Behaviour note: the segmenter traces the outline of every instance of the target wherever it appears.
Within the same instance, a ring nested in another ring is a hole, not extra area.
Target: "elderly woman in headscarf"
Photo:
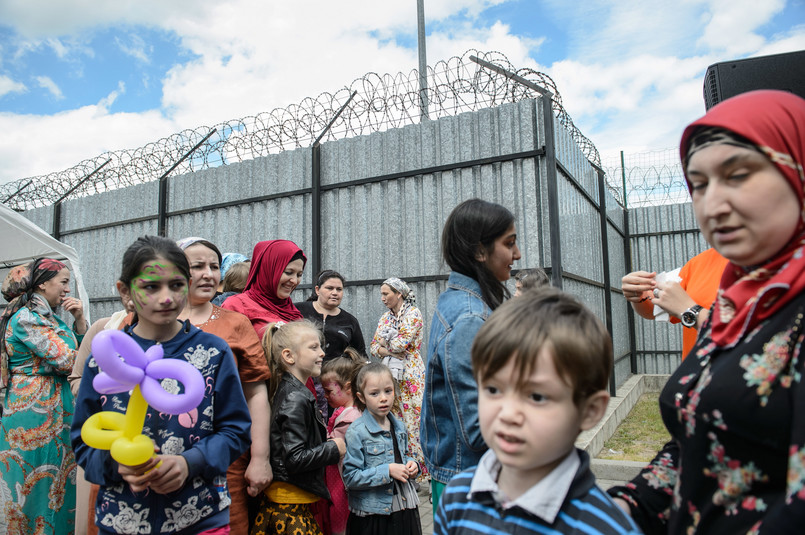
[[[286,240],[261,241],[255,245],[245,290],[240,294],[232,296],[224,301],[223,308],[242,313],[250,320],[260,338],[269,323],[280,322],[285,323],[302,319],[302,315],[293,304],[291,295],[300,282],[306,262],[306,257],[303,252],[294,242]]]
[[[418,478],[422,482],[426,480],[427,476],[420,444],[420,417],[424,388],[425,367],[420,351],[422,340],[423,319],[420,311],[415,305],[415,296],[413,290],[402,280],[395,276],[384,281],[381,287],[381,299],[388,310],[381,316],[370,347],[371,354],[385,363],[390,369],[399,386],[400,392],[400,411],[408,430],[411,453],[417,460],[423,471]]]
[[[13,268],[2,286],[2,294],[9,302],[0,320],[0,358],[3,387],[8,389],[0,426],[0,523],[11,533],[35,533],[48,534],[72,532],[74,524],[75,492],[75,460],[70,443],[69,433],[74,409],[74,398],[66,378],[73,367],[78,346],[88,327],[81,300],[66,296],[70,291],[70,271],[64,263],[51,259],[38,259],[30,264]],[[74,317],[74,325],[72,330],[54,311],[60,306]]]
[[[716,106],[684,130],[680,151],[696,219],[707,241],[728,260],[715,301],[690,354],[669,379],[660,397],[660,410],[672,439],[649,465],[627,485],[609,491],[647,533],[689,534],[762,534],[801,533],[805,522],[805,375],[805,190],[805,100],[781,91],[758,91],[738,95]]]

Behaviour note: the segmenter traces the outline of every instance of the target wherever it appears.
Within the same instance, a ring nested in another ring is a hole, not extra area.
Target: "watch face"
[[[687,327],[691,327],[695,325],[697,315],[692,312],[688,310],[683,313],[681,317],[681,323]]]

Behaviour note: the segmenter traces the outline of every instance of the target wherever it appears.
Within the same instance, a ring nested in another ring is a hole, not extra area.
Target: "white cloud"
[[[119,80],[118,84],[117,89],[110,92],[107,96],[100,100],[97,106],[97,113],[99,117],[104,117],[108,112],[110,107],[112,106],[119,95],[125,93],[125,83]]]
[[[52,96],[58,100],[64,98],[62,92],[58,86],[50,77],[46,76],[38,76],[35,78],[40,88],[46,89]]]
[[[126,86],[121,84],[96,104],[49,117],[0,114],[0,128],[21,132],[24,143],[0,144],[0,159],[14,162],[0,169],[0,182],[66,168],[106,150],[137,147],[187,128],[196,128],[285,107],[323,92],[334,92],[367,73],[407,73],[417,68],[417,50],[399,45],[395,39],[403,34],[409,41],[416,36],[416,2],[378,2],[371,0],[268,2],[261,0],[172,0],[98,2],[94,0],[3,0],[0,4],[0,20],[17,28],[23,38],[17,56],[47,45],[66,59],[94,53],[86,44],[94,28],[115,25],[124,29],[115,45],[141,63],[152,59],[153,51],[137,33],[137,27],[157,28],[177,38],[192,60],[174,65],[160,80],[153,72],[143,72],[143,86],[162,85],[161,109],[135,114],[109,113]],[[675,146],[683,126],[703,113],[702,80],[707,65],[727,59],[805,49],[805,26],[790,28],[786,34],[763,38],[761,29],[782,8],[782,0],[681,0],[677,2],[590,0],[579,2],[544,0],[543,16],[568,36],[566,59],[541,66],[538,61],[545,37],[524,38],[500,22],[475,18],[485,8],[505,0],[425,0],[429,65],[473,49],[503,52],[516,68],[529,67],[545,72],[555,79],[565,107],[580,129],[597,145],[603,157],[622,149],[634,152]],[[0,95],[24,87],[0,76]]]
[[[68,53],[69,48],[59,39],[55,38],[50,38],[45,40],[45,42],[49,48],[51,48],[54,52],[59,58],[64,58]]]
[[[206,5],[215,4],[214,0],[172,0],[168,2],[160,0],[121,0],[110,2],[98,2],[94,0],[63,0],[56,2],[48,0],[3,0],[0,4],[0,19],[7,25],[12,26],[25,38],[38,38],[56,35],[75,35],[92,28],[112,24],[151,25],[168,17],[175,17],[184,14],[190,16],[203,10]]]
[[[710,18],[698,43],[701,47],[725,54],[728,57],[750,54],[765,44],[765,39],[754,31],[765,24],[785,7],[785,0],[764,0],[760,2],[756,0],[711,0],[709,12]]]
[[[178,131],[176,125],[168,121],[157,111],[135,114],[108,114],[100,106],[87,106],[50,116],[44,116],[0,113],[0,130],[16,133],[12,142],[0,142],[0,159],[8,169],[2,175],[14,179],[42,175],[70,168],[85,159],[95,157],[107,151],[125,148],[136,148]]]
[[[27,91],[27,87],[22,83],[14,80],[4,75],[0,75],[0,98],[7,94],[14,93],[22,93]]]
[[[131,34],[127,36],[128,42],[126,42],[119,36],[115,37],[115,43],[120,50],[125,54],[143,63],[150,63],[150,54],[154,48],[148,46],[142,38],[135,34]]]

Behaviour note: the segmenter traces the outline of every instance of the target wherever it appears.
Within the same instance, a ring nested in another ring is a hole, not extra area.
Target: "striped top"
[[[498,500],[499,493],[488,489],[488,485],[483,485],[484,490],[473,484],[476,479],[485,480],[498,470],[489,470],[488,456],[495,454],[490,449],[477,467],[463,472],[452,479],[442,494],[434,521],[434,535],[472,535],[537,534],[548,535],[571,534],[600,535],[620,534],[637,535],[641,533],[634,523],[595,483],[595,479],[590,469],[589,455],[580,450],[576,450],[580,462],[557,515],[550,521],[527,510],[515,502],[506,507]],[[493,464],[500,464],[493,458]]]

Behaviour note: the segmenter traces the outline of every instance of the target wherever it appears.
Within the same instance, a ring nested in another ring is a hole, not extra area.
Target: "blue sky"
[[[0,183],[64,169],[109,150],[135,148],[184,129],[206,126],[286,106],[325,91],[335,91],[368,72],[388,73],[407,72],[417,67],[416,34],[416,0],[400,2],[299,0],[294,2],[255,0],[154,0],[102,2],[87,0],[0,0],[0,129],[6,134],[0,137]],[[531,67],[554,78],[566,108],[581,131],[595,143],[605,160],[621,150],[636,152],[673,147],[684,125],[703,113],[702,78],[708,65],[720,61],[805,49],[805,0],[680,0],[675,2],[616,0],[425,0],[429,64],[474,49],[503,52],[515,67]]]

